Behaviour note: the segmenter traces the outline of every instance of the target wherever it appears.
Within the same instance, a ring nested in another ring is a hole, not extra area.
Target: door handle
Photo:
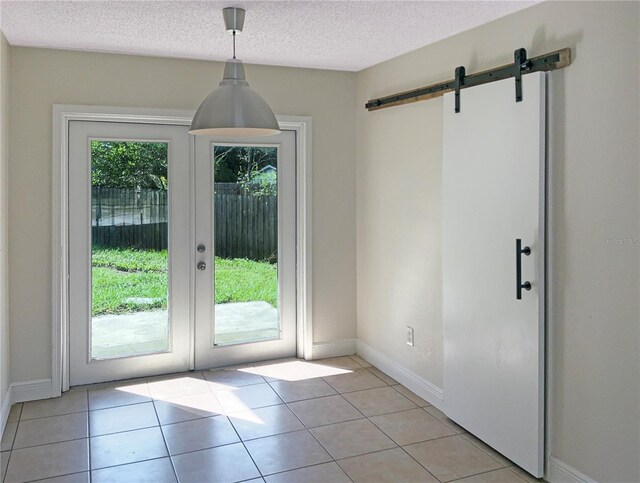
[[[531,290],[531,283],[528,281],[522,282],[522,273],[521,258],[522,254],[529,257],[531,250],[529,246],[522,247],[522,240],[518,238],[516,240],[516,297],[519,301],[522,297],[522,288],[528,291]]]
[[[202,271],[206,269],[206,263],[203,261],[201,261],[197,263],[197,269]]]

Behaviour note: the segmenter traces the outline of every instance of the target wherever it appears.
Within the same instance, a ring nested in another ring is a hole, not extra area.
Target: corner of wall
[[[8,176],[9,150],[9,115],[10,93],[9,76],[11,48],[2,31],[0,31],[0,429],[4,430],[5,425],[11,404],[9,374],[9,329],[8,292],[9,288],[8,277]]]

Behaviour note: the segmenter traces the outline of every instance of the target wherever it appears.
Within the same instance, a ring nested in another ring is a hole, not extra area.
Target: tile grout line
[[[20,421],[34,421],[49,418],[57,417],[66,416],[74,414],[86,413],[90,412],[88,410],[85,410],[81,411],[74,411],[66,413],[57,414],[53,414],[48,416],[43,416],[31,418],[20,419]]]
[[[394,390],[408,399],[419,407],[421,408],[433,406],[421,397],[411,391],[407,388],[401,384],[396,384],[394,385],[390,385],[390,387],[394,389]],[[397,389],[396,386],[399,386],[404,387],[413,394],[417,397],[423,400],[426,404],[424,406],[419,403],[418,403],[407,396]]]
[[[335,460],[337,464],[341,467],[339,462],[354,458],[357,458],[363,456],[368,456],[368,455],[380,453],[397,449],[400,449],[419,465],[419,466],[423,468],[440,483],[444,483],[433,475],[428,469],[409,454],[404,449],[404,448],[396,443],[397,446],[394,448],[388,448],[367,453],[365,453]]]
[[[434,477],[437,481],[442,482],[442,480],[441,480],[434,475],[426,466],[421,463],[414,457],[409,453],[408,453],[404,447],[400,446],[399,446],[402,451],[406,454],[421,467],[425,469],[430,475]]]
[[[244,441],[240,435],[237,429],[229,417],[224,407],[218,398],[213,389],[209,386],[211,390],[214,397],[222,409],[225,413],[224,416],[227,420],[233,429],[237,436],[245,451],[249,456],[251,460],[263,481],[265,481],[262,471],[257,464],[253,456],[248,449]],[[265,383],[270,387],[270,386],[265,379]],[[236,443],[229,443],[232,444],[238,444]],[[245,387],[244,385],[240,387]],[[270,405],[266,407],[271,407]],[[264,380],[264,376],[262,379]]]
[[[500,471],[506,469],[507,469],[513,473],[516,477],[524,482],[526,482],[526,480],[525,480],[515,473],[514,471],[510,470],[510,467],[501,467],[503,468],[499,468],[491,470],[483,471],[479,473],[475,473],[470,475],[463,476],[452,480],[447,480],[447,482],[445,483],[452,483],[457,482],[463,480],[467,478],[483,475],[493,472]],[[516,483],[520,483],[518,479]]]
[[[19,427],[22,420],[22,415],[24,407],[24,403],[20,403],[20,409],[18,417],[18,421],[16,423],[16,428],[11,445],[10,453],[8,459],[4,477],[3,482],[6,480],[9,468],[9,464],[10,464],[14,449],[15,441],[17,437]]]
[[[371,423],[396,444],[398,448],[406,454],[413,460],[421,467],[437,480],[440,481],[431,471],[418,461],[410,454],[406,450],[403,446],[399,444],[389,435],[381,428],[377,425],[369,418],[367,418]],[[425,441],[431,441],[430,439]],[[417,442],[412,444],[418,444]],[[392,414],[391,412],[387,414]],[[433,438],[436,439],[438,438]]]
[[[373,416],[365,416],[368,421],[372,424],[386,436],[395,443],[397,448],[398,448],[406,454],[421,467],[437,480],[440,481],[437,477],[430,472],[426,467],[419,462],[411,455],[389,435],[381,428],[376,425],[372,420],[371,422],[371,417],[382,416],[388,414],[393,414],[394,412],[389,413],[380,414]],[[396,413],[413,410],[422,408],[412,400],[408,398],[394,387],[395,386],[387,383],[383,380],[387,385],[387,386],[392,388],[399,394],[404,397],[412,403],[416,404],[416,408],[414,408],[402,411],[396,411]],[[370,371],[369,372],[376,377],[378,377]],[[381,369],[375,368],[379,371]],[[386,449],[381,451],[387,451]],[[376,367],[372,365],[371,367]],[[400,385],[402,384],[395,384]]]
[[[167,456],[163,456],[159,457],[156,457],[142,460],[138,461],[130,462],[123,463],[96,468],[90,471],[98,471],[115,468],[147,462],[151,461],[155,461],[167,458]],[[73,474],[77,474],[78,472],[74,473],[70,473]]]
[[[251,460],[258,472],[260,476],[263,480],[264,482],[264,476],[261,469],[260,469],[251,453],[248,449],[244,441],[240,435],[237,429],[229,417],[225,415],[225,416],[231,425],[237,436],[245,451],[249,456]],[[230,443],[233,444],[238,444],[236,443]]]
[[[173,473],[177,483],[179,480],[173,459],[167,443],[165,435],[161,425],[157,409],[155,405],[155,401],[152,401],[152,406],[154,410],[155,415],[158,422],[158,427],[160,431],[166,451],[167,451],[167,456],[172,467]]]
[[[299,399],[294,400],[290,401],[285,401],[282,395],[278,391],[277,389],[273,387],[271,383],[276,382],[289,382],[294,383],[300,381],[286,381],[280,380],[270,381],[266,381],[274,392],[279,396],[282,401],[286,404],[314,399],[322,397],[327,397],[332,396],[338,394],[333,387],[328,384],[321,377],[315,378],[309,378],[304,380],[319,379],[323,382],[328,385],[330,389],[334,391],[334,394],[330,394],[318,396]]]
[[[59,477],[60,476],[65,476],[87,472],[90,474],[90,449],[88,432],[89,434],[89,420],[87,414],[87,436],[82,438],[75,438],[30,446],[26,446],[22,448],[14,448],[16,438],[18,429],[22,420],[22,412],[24,405],[21,408],[16,430],[12,444],[12,448],[10,451],[9,460],[7,463],[7,470],[3,482],[7,476],[9,463],[14,450],[23,450],[61,443],[65,443],[75,441],[86,440],[88,449],[88,469],[85,471],[79,471],[67,473],[63,475],[56,475],[51,477],[45,478],[45,480]],[[52,416],[46,416],[51,417],[65,416],[69,414],[75,414],[88,413],[88,411],[81,411],[83,412],[78,412]],[[43,419],[47,417],[43,417],[41,418],[27,419],[23,421],[32,421],[36,419]],[[39,481],[37,479],[30,481]],[[90,475],[89,477],[89,482],[91,480]]]
[[[153,401],[152,397],[151,399],[150,397],[148,401],[141,401],[133,403],[120,404],[112,406],[104,407],[93,409],[89,409],[88,411],[89,413],[93,412],[104,411],[112,409],[127,407],[153,402]],[[74,414],[76,413],[72,413],[70,414]]]
[[[284,401],[275,389],[271,386],[270,382],[277,382],[275,381],[269,381],[265,379],[270,388],[275,392],[282,401],[284,406],[291,412],[298,421],[302,424],[303,428],[302,430],[295,430],[287,432],[279,433],[272,435],[263,437],[263,438],[285,434],[289,434],[294,432],[305,431],[310,434],[313,439],[318,443],[331,459],[331,462],[337,463],[335,459],[310,430],[310,429],[300,418],[293,409],[289,407],[289,403]],[[266,476],[271,476],[276,474],[280,474],[305,468],[322,465],[330,462],[322,462],[324,463],[319,463],[286,470],[279,472],[272,473]],[[310,400],[315,399],[319,399],[323,397],[329,397],[341,394],[336,392],[336,394],[326,396],[322,396],[314,398],[303,399],[302,401]],[[321,377],[318,378],[322,380],[330,387],[335,391],[335,389],[326,381]],[[340,468],[350,481],[354,482],[346,473],[340,466]],[[265,475],[264,476],[262,472],[258,467],[258,469],[264,481]],[[253,457],[246,447],[246,444],[245,447],[253,461]],[[343,398],[346,402],[350,404],[343,396]],[[253,440],[263,439],[261,438],[255,438]],[[243,443],[244,446],[244,440],[240,438]],[[294,402],[300,402],[298,401],[291,401]],[[237,437],[240,437],[239,433]]]
[[[411,457],[419,464],[429,471],[427,468],[418,461],[410,454],[406,451],[406,447],[425,443],[448,438],[452,438],[457,436],[462,438],[484,453],[487,456],[498,463],[500,464],[502,463],[492,456],[480,447],[468,440],[460,433],[455,433],[457,434],[443,436],[434,438],[427,440],[409,444],[402,446],[398,445]],[[485,471],[480,473],[469,475],[453,480],[447,480],[447,483],[451,481],[455,481],[472,476],[476,476],[477,475],[499,470],[501,469],[510,468],[510,466],[504,466],[491,470]]]
[[[344,394],[349,393],[356,392],[364,390],[373,389],[384,387],[391,387],[386,382],[376,376],[365,368],[361,367],[360,369],[350,370],[353,372],[346,374],[340,374],[329,376],[321,376],[320,378],[337,392],[340,394]],[[381,382],[385,386],[380,386],[372,387],[364,389],[360,389],[344,391],[340,391],[328,381],[325,379],[328,377],[334,377],[338,376],[343,375],[353,374],[356,370],[364,370],[370,375]]]
[[[401,411],[397,411],[388,413],[379,414],[371,416],[366,416],[367,420],[370,422],[384,434],[389,438],[406,454],[419,465],[422,467],[430,474],[439,481],[441,481],[434,475],[423,465],[418,461],[410,454],[406,451],[405,447],[397,444],[398,443],[386,433],[385,433],[383,429],[378,427],[370,418],[373,417],[380,416],[418,409],[424,409],[424,407],[428,407],[432,405],[428,404],[427,406],[421,406],[397,390],[395,386],[400,386],[405,387],[400,383],[392,385],[388,384],[388,388],[389,387],[393,388],[396,392],[410,401],[415,404],[416,404],[416,408]],[[434,438],[419,442],[409,444],[404,446],[409,446],[413,444],[418,444],[439,439],[456,436],[460,436],[488,456],[499,463],[502,463],[499,461],[482,448],[462,436],[463,433],[458,433],[454,428],[449,428],[456,434]],[[464,478],[481,474],[487,473],[491,471],[498,471],[496,470],[490,470],[488,471],[466,476],[458,479],[457,480]],[[444,424],[444,421],[437,417],[427,411],[431,416],[435,418],[439,421]],[[508,466],[499,468],[500,469],[509,468]],[[375,367],[374,365],[370,367]],[[381,451],[386,451],[385,449]],[[371,454],[370,452],[366,454]]]
[[[89,400],[89,390],[86,391],[87,399],[87,440],[86,445],[87,443],[88,459],[88,469],[89,483],[93,482],[92,481],[92,476],[91,447],[91,438],[90,440],[91,432],[91,419],[89,416],[89,407],[90,409]]]
[[[318,443],[322,446],[327,453],[332,459],[340,468],[343,472],[351,481],[355,483],[354,481],[348,474],[340,465],[336,459],[323,444],[319,441],[314,433],[309,429],[307,429]],[[359,418],[355,420],[349,420],[352,421],[358,421],[362,419],[369,419],[360,411],[349,401],[340,394],[343,400],[345,400],[348,404],[352,406],[354,410],[363,416],[363,418]],[[340,424],[338,423],[331,423],[334,424]],[[345,422],[350,422],[348,421],[342,421]],[[395,445],[395,441],[391,440],[393,441]],[[328,426],[330,425],[325,425]],[[317,426],[320,427],[322,426]]]
[[[20,448],[15,448],[15,450],[22,450],[41,447],[56,444],[66,443],[75,441],[79,441],[85,439],[90,442],[90,440],[98,438],[127,433],[160,427],[158,424],[154,426],[148,426],[139,428],[131,429],[98,435],[92,436],[74,438],[57,441],[46,443],[27,446]]]
[[[89,471],[81,471],[79,472],[66,473],[62,475],[61,475],[44,478],[42,478],[34,480],[27,480],[23,482],[25,483],[32,483],[44,481],[48,481],[52,480],[56,478],[60,478],[79,474],[90,473]],[[91,481],[90,478],[89,481]]]
[[[287,403],[284,404],[287,408],[302,425],[303,427],[311,436],[323,449],[328,455],[331,458],[332,462],[337,463],[335,459],[331,454],[317,438],[296,413],[289,407]],[[323,463],[319,463],[314,465],[308,465],[311,466],[319,466],[317,465],[328,463],[327,461]],[[353,483],[353,480],[347,475],[345,471],[341,469],[343,472]],[[301,468],[297,468],[293,470],[287,470],[278,473],[283,473],[287,471],[293,471]],[[278,474],[277,472],[272,474]]]
[[[355,483],[353,479],[345,472],[339,464],[338,461],[332,458],[332,460],[303,466],[296,468],[280,471],[268,474],[266,477],[272,477],[270,476],[280,475],[298,470],[310,468],[326,464],[335,463],[340,469],[347,477],[350,481]]]
[[[143,430],[150,429],[161,426],[159,423],[155,425],[136,427],[128,429],[119,430],[101,434],[90,435],[89,438],[92,439],[105,437],[115,435],[126,433]],[[155,406],[153,406],[153,407],[155,411]]]
[[[412,401],[405,396],[400,393],[398,394],[414,405],[416,406],[414,407],[386,412],[377,414],[367,415],[361,410],[360,410],[356,407],[364,416],[368,418],[372,417],[381,416],[397,413],[407,411],[421,409],[421,408]],[[372,388],[375,389],[384,389],[382,388]],[[350,402],[346,397],[345,399],[349,402]],[[363,392],[361,391],[356,391],[359,392]],[[347,393],[350,394],[354,394],[352,393]],[[362,391],[366,391],[368,390],[364,390]]]
[[[360,412],[357,408],[353,407],[353,405],[340,394],[319,397],[306,400],[307,401],[329,397],[339,396],[357,412],[361,417],[339,421],[337,421],[330,423],[322,424],[314,426],[307,426],[298,416],[293,408],[289,407],[289,403],[285,403],[288,407],[300,421],[303,425],[305,429],[309,430],[332,425],[341,423],[366,419],[366,416]]]
[[[490,457],[495,460],[501,464],[505,464],[500,461],[494,456],[475,442],[467,438],[465,438],[464,433],[459,433],[464,439],[482,451]],[[498,454],[511,463],[501,468],[507,468],[516,464],[512,462],[508,458],[500,453],[489,446],[490,449]],[[469,434],[475,438],[478,438],[468,432],[465,434]],[[483,444],[487,444],[484,441]]]

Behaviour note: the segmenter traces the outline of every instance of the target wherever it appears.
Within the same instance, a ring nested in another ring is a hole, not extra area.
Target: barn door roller
[[[367,110],[372,111],[394,106],[426,100],[440,96],[447,92],[455,91],[455,112],[460,112],[460,91],[466,88],[488,83],[512,77],[515,78],[515,94],[516,102],[521,102],[523,97],[522,88],[522,75],[533,72],[554,70],[566,67],[571,64],[571,51],[569,47],[528,59],[526,51],[523,47],[514,51],[514,62],[503,66],[473,74],[466,74],[465,68],[461,66],[456,68],[454,79],[368,101],[365,105]]]

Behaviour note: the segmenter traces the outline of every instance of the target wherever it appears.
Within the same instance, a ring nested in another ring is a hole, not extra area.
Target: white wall
[[[11,341],[12,381],[29,381],[51,377],[51,210],[52,104],[57,103],[187,109],[194,109],[222,78],[223,63],[38,49],[13,47],[12,64],[10,218],[11,278],[10,311],[12,324]],[[313,117],[313,297],[314,343],[355,338],[355,73],[248,65],[246,69],[249,82],[269,103],[277,114],[304,115]]]
[[[0,34],[0,408],[7,402],[7,394],[10,382],[9,375],[9,320],[8,297],[9,292],[8,247],[8,174],[9,152],[9,106],[10,102],[9,87],[10,47],[1,31]]]
[[[554,287],[550,308],[551,340],[550,351],[553,367],[550,448],[554,456],[597,481],[640,481],[640,361],[639,248],[636,243],[608,246],[607,239],[640,239],[639,101],[640,81],[640,5],[636,2],[546,2],[359,72],[358,76],[357,147],[357,248],[358,338],[396,362],[442,388],[441,241],[442,98],[368,113],[363,106],[368,99],[452,78],[455,66],[464,65],[469,73],[512,62],[515,48],[525,47],[531,56],[570,46],[575,59],[570,68],[552,73],[551,96],[552,101],[550,154],[552,158],[551,246],[556,269],[549,275]],[[415,347],[404,344],[404,325],[415,326]]]

